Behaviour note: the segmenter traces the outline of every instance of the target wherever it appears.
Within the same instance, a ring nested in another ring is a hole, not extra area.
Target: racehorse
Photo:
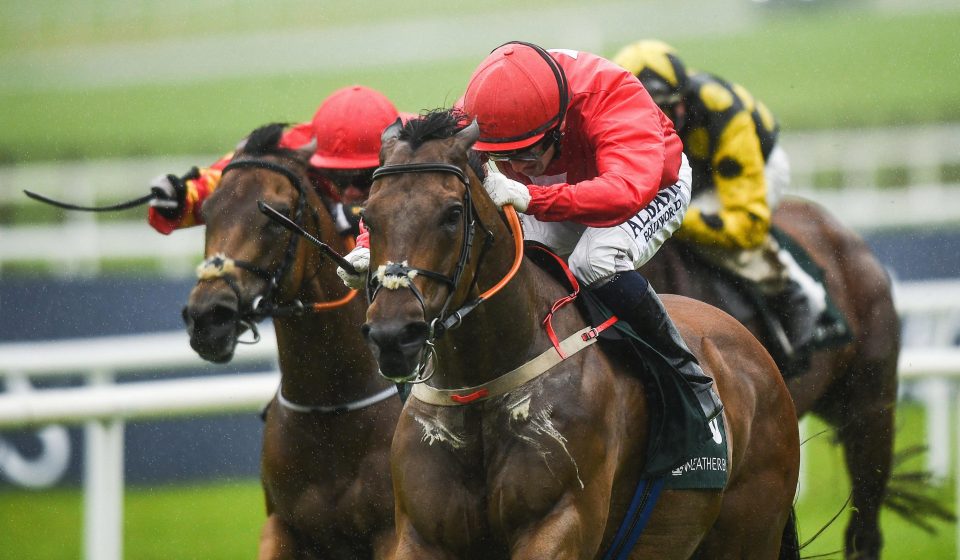
[[[222,362],[230,360],[239,337],[265,316],[274,319],[282,377],[278,392],[265,411],[261,473],[268,517],[261,535],[259,559],[314,558],[383,558],[390,549],[394,531],[393,500],[388,471],[389,443],[401,404],[394,387],[376,374],[377,367],[358,332],[364,316],[364,298],[353,298],[335,273],[335,266],[310,246],[258,211],[258,202],[263,201],[342,254],[348,243],[337,233],[326,205],[307,179],[307,164],[313,145],[298,152],[277,148],[283,125],[269,125],[255,130],[224,170],[221,183],[201,208],[206,226],[205,260],[198,269],[200,279],[191,293],[183,314],[194,350],[209,361]]]
[[[824,273],[826,290],[846,321],[852,334],[849,343],[813,351],[807,366],[786,380],[799,417],[811,411],[833,426],[842,445],[852,485],[851,516],[845,535],[845,547],[848,558],[874,559],[879,557],[882,543],[878,514],[886,496],[894,449],[894,421],[898,382],[897,367],[900,344],[900,322],[893,303],[890,278],[864,241],[818,206],[800,199],[785,199],[774,213],[774,224],[800,245]],[[717,282],[718,273],[686,243],[671,240],[641,269],[658,291],[685,295],[724,309],[739,319],[768,347],[773,344],[772,335],[758,315],[753,313],[744,292],[736,287]]]
[[[367,321],[363,329],[385,376],[415,383],[398,422],[391,451],[398,534],[396,559],[597,559],[612,544],[640,481],[653,406],[644,385],[618,355],[587,347],[575,354],[566,344],[595,340],[583,315],[571,306],[554,315],[552,324],[559,336],[575,333],[559,345],[570,354],[563,361],[540,322],[553,303],[569,295],[569,289],[527,259],[517,259],[523,250],[481,185],[478,168],[468,164],[468,150],[480,134],[476,123],[465,126],[457,112],[439,111],[385,130],[379,167],[364,212],[371,247]],[[777,558],[790,514],[798,474],[799,442],[791,399],[771,357],[747,330],[725,313],[692,299],[668,296],[663,299],[689,346],[714,380],[726,407],[722,416],[729,442],[729,477],[724,490],[663,490],[629,558]],[[528,364],[552,359],[552,367],[532,369]],[[517,231],[516,217],[509,208],[506,213]]]

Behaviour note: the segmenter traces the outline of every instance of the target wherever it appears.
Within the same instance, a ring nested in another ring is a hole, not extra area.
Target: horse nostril
[[[205,314],[205,318],[208,324],[217,325],[223,325],[235,322],[238,318],[238,311],[235,307],[222,305],[215,305]]]
[[[429,335],[429,325],[424,322],[412,322],[410,323],[381,325],[383,324],[364,324],[361,328],[361,333],[367,341],[383,349],[391,348],[396,349],[406,348],[407,349],[418,348],[423,345]]]
[[[237,322],[239,318],[239,314],[238,310],[235,306],[227,304],[214,304],[214,305],[198,307],[190,306],[185,307],[183,311],[184,321],[188,326],[192,325],[201,330],[232,325]]]
[[[418,346],[423,344],[427,339],[429,332],[429,326],[423,322],[409,323],[401,329],[398,335],[398,342],[400,346]]]

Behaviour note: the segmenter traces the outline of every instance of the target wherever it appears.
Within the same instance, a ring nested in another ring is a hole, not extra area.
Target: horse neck
[[[336,266],[311,245],[300,253],[303,262],[297,297],[309,308],[300,316],[276,317],[274,321],[277,338],[283,393],[286,398],[301,404],[337,404],[368,396],[373,389],[386,386],[377,374],[375,362],[360,334],[360,327],[364,321],[366,305],[362,297],[357,296],[347,303],[329,310],[314,312],[309,309],[310,304],[336,301],[347,295],[348,291],[335,273]],[[343,241],[335,231],[332,223],[324,208],[317,208],[311,233],[342,254],[345,248]]]
[[[439,358],[436,387],[467,387],[485,383],[521,365],[550,347],[550,340],[541,324],[552,303],[569,292],[545,272],[525,258],[517,274],[504,288],[482,303],[465,319],[460,327],[447,333],[437,346]],[[512,262],[513,252],[502,247],[492,249],[488,262],[483,264],[489,271],[482,274],[480,286],[489,286],[502,279]],[[561,338],[586,324],[573,305],[559,313],[553,324]],[[496,234],[497,239],[511,239],[509,231],[504,229]]]

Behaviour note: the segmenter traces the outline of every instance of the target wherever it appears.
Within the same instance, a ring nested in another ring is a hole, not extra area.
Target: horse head
[[[451,318],[459,320],[456,310],[469,301],[483,275],[502,273],[502,266],[483,266],[483,255],[494,237],[487,226],[505,227],[497,215],[498,211],[483,189],[479,177],[482,170],[476,155],[468,151],[480,134],[476,123],[465,125],[461,115],[453,111],[435,111],[401,126],[399,122],[387,128],[382,137],[381,166],[374,174],[374,182],[364,212],[364,221],[370,233],[371,259],[368,292],[370,304],[362,331],[380,365],[381,373],[396,381],[417,376],[428,358],[426,351]],[[503,235],[496,241],[509,243],[510,235]]]
[[[197,269],[198,283],[191,292],[183,316],[193,349],[206,360],[221,363],[229,361],[242,334],[250,329],[257,340],[256,323],[266,317],[296,313],[303,307],[298,298],[307,283],[318,281],[317,276],[325,273],[331,278],[321,277],[320,282],[331,286],[336,280],[331,267],[320,268],[314,261],[316,254],[281,225],[263,215],[258,209],[258,202],[263,201],[322,239],[335,236],[333,223],[320,198],[314,191],[307,176],[308,162],[313,149],[312,145],[300,150],[288,150],[278,146],[284,127],[278,123],[256,129],[224,169],[220,184],[202,206],[203,219],[206,225],[205,259]]]

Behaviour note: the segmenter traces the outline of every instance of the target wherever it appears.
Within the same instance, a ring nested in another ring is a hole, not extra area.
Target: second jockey
[[[383,129],[398,119],[399,111],[382,93],[367,87],[355,85],[336,90],[322,102],[311,121],[292,126],[286,130],[280,141],[280,148],[301,149],[316,140],[316,151],[310,161],[310,177],[313,184],[331,204],[331,213],[341,234],[358,233],[359,211],[369,192],[372,173],[379,163],[380,137]],[[151,203],[147,220],[158,231],[167,235],[176,229],[202,224],[201,206],[219,185],[222,170],[231,160],[233,153],[229,153],[207,168],[194,168],[183,177],[168,173],[152,180],[151,189],[157,196]]]
[[[801,267],[787,250],[780,247],[770,231],[772,210],[789,183],[789,162],[778,142],[779,128],[771,112],[742,87],[705,72],[689,71],[671,47],[660,41],[646,40],[627,45],[614,57],[615,61],[637,77],[678,130],[693,170],[692,199],[690,208],[676,236],[691,243],[703,257],[755,286],[782,323],[782,333],[774,333],[786,363],[779,366],[789,368],[792,360],[802,357],[827,306],[825,289]]]

